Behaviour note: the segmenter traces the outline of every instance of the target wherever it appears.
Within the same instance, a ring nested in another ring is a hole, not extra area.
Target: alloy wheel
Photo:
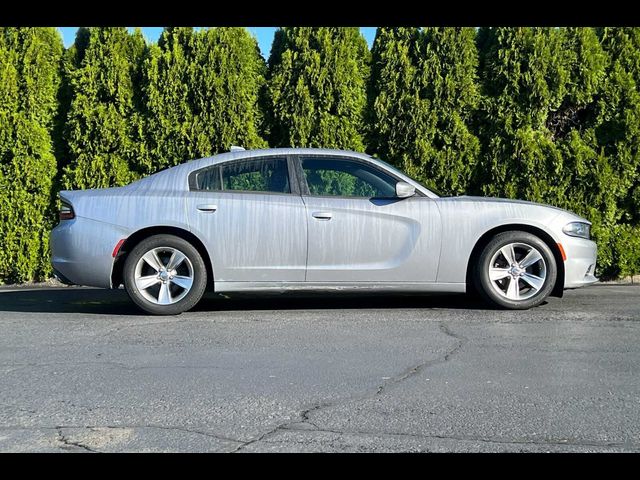
[[[539,250],[532,246],[521,242],[515,242],[504,245],[494,253],[489,264],[489,279],[492,286],[497,293],[508,300],[515,301],[527,300],[539,293],[544,286],[547,275],[547,266],[543,257]]]
[[[134,274],[135,284],[141,295],[149,301],[158,305],[169,305],[177,303],[189,293],[194,281],[194,268],[188,257],[178,249],[171,247],[158,247],[150,250],[140,257],[136,265]]]

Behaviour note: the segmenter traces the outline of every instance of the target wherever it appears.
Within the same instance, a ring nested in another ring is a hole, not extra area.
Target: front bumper
[[[597,256],[597,246],[595,242],[586,239],[565,235],[561,242],[567,257],[564,263],[565,269],[565,277],[564,288],[569,289],[576,288],[592,284],[599,280],[595,277],[595,272]]]
[[[112,251],[119,240],[128,236],[126,230],[122,227],[81,217],[77,217],[72,220],[64,220],[52,230],[51,235],[52,266],[55,273],[64,283],[98,287],[103,288],[111,288],[111,276],[113,265]]]

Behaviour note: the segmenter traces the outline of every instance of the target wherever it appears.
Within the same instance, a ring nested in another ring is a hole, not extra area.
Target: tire
[[[138,243],[128,255],[124,264],[123,275],[125,288],[132,301],[145,312],[156,315],[176,315],[189,310],[195,306],[203,296],[207,283],[207,271],[202,257],[194,246],[184,239],[173,235],[162,234],[149,237]]]
[[[508,231],[496,235],[483,249],[478,259],[474,273],[474,283],[476,288],[485,300],[494,305],[502,308],[519,310],[528,309],[541,304],[553,290],[557,276],[557,267],[554,255],[547,244],[538,237],[530,233],[521,231]]]

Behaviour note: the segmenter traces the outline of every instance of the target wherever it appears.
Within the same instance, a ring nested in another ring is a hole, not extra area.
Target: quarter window
[[[291,193],[287,163],[286,158],[268,158],[264,159],[246,160],[226,163],[206,169],[197,173],[196,178],[196,185],[198,190],[219,191],[243,191],[260,192]]]
[[[395,186],[397,182],[395,178],[375,168],[360,162],[345,159],[327,158],[303,158],[301,162],[309,190],[311,195],[326,196],[364,197],[368,198],[377,197],[395,197]]]

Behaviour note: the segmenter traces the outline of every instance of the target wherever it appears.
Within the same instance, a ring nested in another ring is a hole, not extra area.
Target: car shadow
[[[229,297],[208,293],[192,311],[202,312],[211,311],[289,310],[378,309],[427,309],[431,308],[454,309],[472,309],[491,310],[492,308],[474,296],[459,294],[385,294],[376,293],[346,294],[294,293],[258,295],[239,294]],[[146,315],[131,302],[124,290],[111,290],[91,288],[63,287],[20,289],[0,289],[0,312],[67,313],[78,313],[102,315]]]

